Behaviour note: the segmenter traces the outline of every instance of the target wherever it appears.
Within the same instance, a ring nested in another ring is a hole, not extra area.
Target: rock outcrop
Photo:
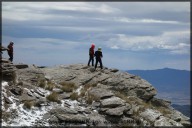
[[[3,79],[2,92],[3,104],[2,109],[3,113],[3,125],[8,126],[23,125],[25,124],[17,121],[18,119],[23,120],[29,126],[190,126],[189,118],[172,108],[169,101],[155,98],[157,91],[152,85],[145,80],[137,76],[124,72],[120,71],[117,69],[108,69],[108,68],[93,70],[93,67],[90,67],[83,64],[65,65],[61,65],[53,67],[39,67],[22,64],[15,65],[13,64],[8,64],[3,66]],[[4,116],[9,114],[15,112],[14,116]],[[22,118],[21,116],[26,116],[27,113],[29,118]],[[34,120],[33,118],[37,117],[38,114],[38,118]],[[37,113],[41,110],[41,114]]]

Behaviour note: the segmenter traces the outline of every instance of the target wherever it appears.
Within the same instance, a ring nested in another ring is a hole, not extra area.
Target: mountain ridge
[[[180,98],[186,99],[190,99],[190,72],[185,70],[181,70],[166,68],[162,69],[152,70],[128,70],[127,72],[131,73],[132,74],[138,75],[150,82],[154,87],[156,87],[160,95],[162,92],[162,96],[166,94],[164,93],[171,93],[173,94],[168,96],[174,98],[176,98],[175,97],[179,99]],[[188,103],[186,104],[189,104],[189,100]],[[178,95],[175,94],[177,93]]]
[[[20,64],[12,64],[8,63],[3,65],[3,78],[2,89],[3,107],[2,112],[3,118],[3,126],[15,126],[21,125],[26,126],[27,123],[30,126],[103,126],[190,126],[189,118],[171,107],[170,101],[156,98],[157,91],[150,83],[138,76],[126,72],[122,72],[117,69],[111,69],[107,68],[94,70],[94,67],[88,66],[84,64],[62,65],[51,67],[38,67],[34,65]],[[43,110],[42,114],[38,114],[40,110]]]

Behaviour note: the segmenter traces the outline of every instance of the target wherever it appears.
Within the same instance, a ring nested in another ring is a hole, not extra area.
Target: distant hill
[[[165,69],[149,70],[127,70],[127,72],[132,74],[137,75],[148,81],[150,83],[157,89],[158,93],[158,97],[165,98],[170,100],[175,104],[189,104],[190,94],[190,71],[173,69],[167,68],[163,68]]]
[[[181,112],[185,115],[185,116],[190,117],[190,105],[180,105],[172,104],[172,107]]]

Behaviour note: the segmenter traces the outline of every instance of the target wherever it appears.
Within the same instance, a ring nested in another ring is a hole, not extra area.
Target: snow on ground
[[[4,105],[4,96],[3,95],[7,96],[6,92],[5,94],[6,90],[5,87],[8,86],[8,82],[2,82],[2,88],[1,99],[2,97],[1,104],[2,104],[1,109],[2,110],[4,111],[5,110]]]
[[[74,100],[75,101],[67,100],[61,100],[61,104],[56,104],[52,102],[51,101],[50,106],[42,106],[41,108],[35,107],[34,106],[30,109],[24,109],[23,106],[25,104],[16,105],[16,102],[14,101],[18,100],[18,99],[12,96],[9,97],[9,99],[14,103],[9,105],[11,106],[6,110],[5,111],[4,104],[4,100],[2,100],[2,110],[7,112],[11,112],[13,110],[17,110],[17,117],[13,119],[11,119],[7,122],[6,123],[3,119],[2,122],[2,126],[34,126],[36,122],[42,119],[44,114],[45,114],[51,109],[56,107],[56,105],[59,106],[65,106],[65,104],[71,105],[70,106],[71,110],[80,104],[78,101]],[[6,95],[6,91],[5,86],[8,86],[8,84],[7,82],[3,82],[2,85],[3,94]],[[45,90],[41,88],[38,89],[42,92],[48,92],[45,94],[48,95],[51,93],[46,91],[48,90]],[[47,120],[45,124],[44,122],[44,126],[49,126],[49,125]],[[86,108],[80,107],[82,110]]]
[[[80,86],[75,92],[79,93],[77,94],[80,95],[81,91],[81,89],[84,87]]]

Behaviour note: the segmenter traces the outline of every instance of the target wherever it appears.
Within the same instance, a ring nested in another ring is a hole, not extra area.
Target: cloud
[[[157,36],[131,36],[123,34],[119,34],[115,37],[113,39],[113,37],[108,41],[107,46],[111,48],[112,49],[119,49],[135,51],[145,51],[162,50],[166,50],[169,52],[167,53],[178,54],[189,54],[190,50],[190,32],[188,31],[179,31],[175,32],[166,32],[161,35]]]
[[[120,48],[116,45],[115,45],[110,48],[112,49],[118,49]]]
[[[157,58],[153,66],[154,67],[163,67],[166,57],[168,63],[172,58],[173,60],[179,56],[186,57],[187,62],[189,62],[190,44],[190,2],[2,2],[2,40],[4,43],[13,40],[15,43],[16,59],[30,61],[30,62],[51,64],[58,63],[82,62],[87,61],[87,50],[90,46],[91,43],[95,43],[97,47],[101,46],[104,52],[104,62],[109,66],[125,68],[129,65],[133,69],[138,67],[145,62],[145,65],[141,67],[151,69],[151,60]],[[152,57],[143,59],[145,56],[139,57],[143,54]],[[181,57],[176,62],[182,61]],[[179,63],[186,67],[189,68],[183,63]],[[163,58],[160,63],[159,58]],[[112,55],[114,60],[110,59]],[[118,63],[120,62],[124,63],[124,65]],[[158,59],[157,55],[161,55]],[[22,55],[29,55],[27,57]]]
[[[60,18],[58,19],[64,18],[62,19],[69,18],[73,18],[73,17],[69,15],[65,15],[68,13],[65,11],[71,11],[85,13],[96,13],[107,14],[115,12],[120,10],[109,6],[106,4],[94,4],[86,2],[10,2],[3,2],[2,5],[2,9],[3,13],[2,15],[3,19],[15,20],[18,21],[37,20],[42,20],[55,19]],[[55,13],[55,11],[59,12],[63,12],[61,13]],[[16,16],[15,14],[16,12],[17,14]],[[14,13],[13,12],[14,9]]]

